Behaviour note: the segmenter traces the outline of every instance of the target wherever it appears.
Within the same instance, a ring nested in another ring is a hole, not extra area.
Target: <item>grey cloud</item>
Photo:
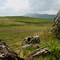
[[[55,10],[59,10],[60,8],[60,4],[59,0],[29,0],[30,8],[32,11],[37,12],[41,11],[52,10],[50,9]]]
[[[6,9],[0,9],[0,14],[3,15],[24,15],[25,14],[34,12],[35,13],[44,13],[51,14],[49,13],[54,14],[59,10],[60,10],[60,0],[28,0],[29,2],[29,8],[20,9],[17,11],[15,11],[15,9],[10,7]],[[0,0],[0,6],[4,5],[4,4],[7,0],[2,1],[4,0]]]

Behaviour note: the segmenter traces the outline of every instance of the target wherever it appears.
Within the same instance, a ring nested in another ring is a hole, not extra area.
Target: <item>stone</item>
[[[53,25],[51,29],[52,33],[59,39],[60,39],[60,10],[59,10],[55,17],[53,21]]]
[[[29,46],[31,46],[31,44],[27,45],[25,45],[20,47],[20,50],[22,50]]]
[[[26,37],[25,39],[24,37],[23,44],[28,44],[31,39],[31,37]]]
[[[35,35],[28,37],[26,37],[23,41],[24,43],[29,44],[39,44],[40,42],[40,40],[39,35],[35,34]]]
[[[0,40],[0,60],[23,60],[25,59],[21,58],[12,50],[10,48],[1,38]]]
[[[33,58],[42,56],[43,57],[51,53],[51,51],[47,48],[49,47],[41,47],[43,48],[39,48],[34,51],[27,56],[27,58]]]

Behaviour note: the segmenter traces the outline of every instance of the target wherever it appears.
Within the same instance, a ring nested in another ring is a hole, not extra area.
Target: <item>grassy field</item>
[[[35,18],[29,17],[24,17],[20,16],[22,17],[0,17],[0,38],[4,40],[11,48],[12,49],[18,54],[22,57],[26,58],[27,55],[36,49],[32,47],[27,47],[27,48],[20,52],[20,44],[23,39],[28,36],[35,35],[33,34],[38,34],[40,36],[40,40],[42,44],[42,45],[39,46],[41,47],[46,46],[50,47],[48,48],[51,49],[51,50],[54,54],[55,56],[56,54],[57,60],[60,56],[60,40],[56,39],[54,35],[52,35],[51,31],[50,33],[51,26],[52,28],[53,21],[50,19]],[[56,60],[54,56],[50,55],[51,56],[48,56],[44,58],[41,58],[43,57],[32,59],[35,60]],[[28,51],[28,54],[27,53]]]

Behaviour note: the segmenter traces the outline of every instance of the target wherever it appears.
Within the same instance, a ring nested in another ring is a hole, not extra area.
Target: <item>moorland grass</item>
[[[5,40],[5,41],[11,48],[12,49],[17,53],[19,54],[21,53],[17,50],[20,50],[20,46],[21,48],[20,44],[23,39],[28,36],[32,36],[34,34],[38,34],[40,37],[40,43],[41,43],[40,47],[48,46],[50,50],[51,50],[53,54],[52,54],[49,56],[47,56],[43,58],[42,57],[38,58],[30,59],[33,60],[56,60],[57,57],[57,60],[60,56],[60,40],[56,39],[54,35],[50,32],[50,29],[53,23],[53,20],[49,19],[36,18],[28,17],[18,17],[20,16],[16,17],[12,16],[14,17],[0,17],[0,38],[4,40]],[[27,48],[23,50],[23,54],[24,56],[28,55],[28,53],[33,51],[36,49],[32,47],[27,47]]]

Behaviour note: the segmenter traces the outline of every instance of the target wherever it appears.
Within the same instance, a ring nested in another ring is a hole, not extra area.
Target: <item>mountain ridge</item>
[[[28,13],[24,15],[24,16],[28,17],[32,17],[41,18],[52,19],[56,16],[54,15],[50,14],[52,15],[47,14],[43,14],[33,13]]]

